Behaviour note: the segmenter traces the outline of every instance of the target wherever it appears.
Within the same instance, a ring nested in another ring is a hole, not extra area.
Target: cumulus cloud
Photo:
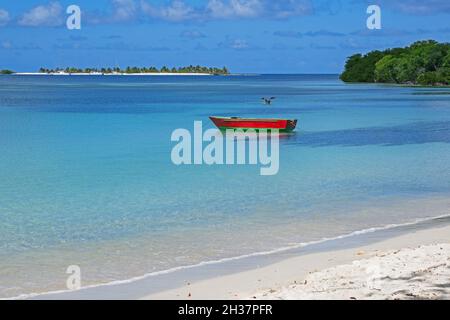
[[[110,0],[110,7],[108,13],[101,13],[85,12],[84,16],[87,22],[94,24],[138,21],[157,20],[176,22],[196,21],[203,22],[218,19],[238,19],[265,18],[280,19],[298,15],[304,15],[311,14],[313,10],[312,0],[207,0],[190,5],[188,0],[167,0],[158,4],[150,0]]]
[[[301,16],[305,15],[312,14],[314,10],[312,0],[286,0],[272,1],[268,0],[266,5],[268,13],[273,15],[273,17],[278,18],[285,18],[295,16]]]
[[[127,21],[131,20],[135,17],[137,13],[138,7],[135,1],[133,0],[112,0],[113,9],[113,13],[112,20],[115,21]]]
[[[194,6],[189,4],[186,0],[168,0],[159,4],[155,4],[149,0],[110,0],[110,9],[108,13],[100,13],[86,12],[84,16],[87,22],[95,24],[124,22],[154,19],[177,22],[192,21],[206,21],[216,19],[247,19],[260,17],[278,19],[309,14],[313,12],[312,0],[208,0]],[[55,1],[35,7],[21,16],[18,21],[19,26],[57,26],[64,23],[64,10],[59,2]],[[0,8],[0,25],[9,19],[8,13]]]
[[[222,0],[210,0],[206,7],[207,14],[214,18],[244,17],[255,17],[262,14],[264,10],[264,6],[263,1],[259,0],[229,0],[226,2]]]
[[[18,24],[24,26],[58,26],[64,23],[63,8],[59,2],[52,2],[46,5],[41,5],[34,8],[27,12],[19,19]]]
[[[5,10],[0,8],[0,26],[6,25],[9,21],[10,19],[9,12]]]
[[[450,13],[450,0],[429,0],[425,1],[421,0],[398,0],[394,1],[390,0],[380,0],[376,1],[368,0],[353,0],[353,2],[360,3],[367,5],[372,4],[376,4],[380,5],[383,10],[383,6],[384,7],[398,11],[408,14],[417,15],[425,15],[441,13]]]
[[[158,6],[150,4],[147,0],[140,0],[142,11],[149,17],[172,21],[200,20],[221,19],[248,18],[264,17],[277,19],[293,16],[310,14],[313,11],[312,0],[279,0],[275,1],[271,0],[209,0],[202,6],[194,7],[187,4],[182,0],[174,0],[167,4]]]
[[[87,22],[95,24],[102,23],[110,23],[136,21],[144,21],[150,19],[154,19],[177,22],[192,21],[206,21],[216,19],[247,19],[258,18],[279,19],[312,14],[314,10],[313,0],[206,0],[192,5],[186,0],[169,0],[156,4],[149,0],[110,0],[110,6],[108,12],[85,12],[84,16]],[[61,5],[57,0],[44,5],[40,5],[23,14],[18,21],[18,25],[29,26],[54,26],[61,25],[64,21],[64,13]],[[4,21],[9,19],[8,13],[0,8],[0,25]]]
[[[342,0],[315,0],[314,3],[314,11],[317,12],[324,13],[332,15],[336,15],[337,14],[341,11],[343,7]],[[355,1],[357,0],[352,0]]]
[[[141,7],[144,13],[148,16],[165,20],[173,21],[177,21],[190,20],[198,17],[198,12],[193,8],[180,0],[176,0],[172,1],[169,5],[161,6],[156,6],[152,5],[146,1],[142,0],[141,3]]]
[[[106,11],[102,11],[96,10],[88,11],[90,10],[83,11],[83,20],[88,24],[105,24],[120,23],[131,22],[135,21],[139,19],[141,15],[141,8],[139,2],[135,0],[110,0],[110,5]]]
[[[403,12],[411,14],[416,14],[421,15],[426,14],[430,14],[442,12],[450,13],[450,1],[446,0],[429,0],[425,1],[419,0],[402,0],[400,1],[395,1],[389,5],[391,5]]]
[[[304,15],[312,13],[313,9],[311,0],[280,0],[276,1],[268,0],[209,0],[206,9],[207,14],[214,18],[243,18],[260,17],[262,16],[272,18],[284,18],[292,16]]]

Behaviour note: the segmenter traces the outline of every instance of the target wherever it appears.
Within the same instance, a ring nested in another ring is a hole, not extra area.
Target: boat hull
[[[234,129],[241,129],[245,130],[249,129],[260,130],[266,130],[275,129],[281,132],[290,132],[295,129],[297,124],[297,120],[281,119],[269,119],[249,118],[227,117],[210,117],[211,121],[221,130]]]

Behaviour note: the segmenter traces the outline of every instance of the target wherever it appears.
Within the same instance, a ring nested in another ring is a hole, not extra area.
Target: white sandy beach
[[[19,72],[12,74],[18,76],[25,75],[29,76],[34,75],[38,75],[61,76],[212,76],[212,74],[206,73],[104,73],[106,74],[100,73],[69,73],[65,72],[51,73],[27,72]]]
[[[341,265],[310,274],[300,283],[294,283],[287,287],[271,289],[271,290],[253,295],[253,299],[371,299],[450,299],[450,243],[416,247],[412,249],[406,248],[384,252],[377,252],[374,257],[354,261],[350,264]]]
[[[247,271],[192,283],[187,278],[185,286],[172,290],[143,297],[146,299],[446,299],[450,298],[450,225],[442,227],[420,230],[372,244],[348,249],[315,253],[289,258],[281,262]]]

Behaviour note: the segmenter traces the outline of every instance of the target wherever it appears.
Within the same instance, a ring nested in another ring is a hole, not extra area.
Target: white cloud
[[[263,12],[264,8],[263,2],[260,0],[229,0],[227,3],[222,0],[210,0],[206,7],[206,11],[213,17],[217,18],[240,17],[254,17],[259,15]]]
[[[63,12],[63,8],[59,2],[52,2],[46,5],[41,5],[34,8],[27,12],[19,19],[18,24],[24,26],[58,26],[64,23]]]
[[[300,15],[304,15],[312,13],[313,9],[311,0],[217,0],[208,0],[205,5],[196,7],[189,6],[182,0],[174,0],[170,3],[165,5],[157,6],[151,4],[145,0],[141,0],[141,7],[143,12],[148,16],[164,20],[176,21],[221,19],[246,18],[264,17],[277,19]]]
[[[271,0],[209,0],[205,10],[212,18],[248,18],[264,16],[271,18],[286,18],[291,16],[295,16],[309,14],[313,11],[311,0],[279,0],[275,1]]]
[[[0,26],[6,25],[8,23],[10,19],[9,12],[3,9],[0,9]]]
[[[128,21],[133,19],[136,15],[137,10],[138,8],[135,1],[133,0],[112,0],[113,8],[114,6],[114,11],[112,19],[114,21]]]
[[[107,15],[90,12],[86,12],[84,16],[87,21],[94,24],[105,23],[127,22],[139,20],[144,21],[149,18],[177,22],[197,20],[206,21],[213,19],[241,19],[263,17],[276,19],[299,15],[311,14],[312,10],[311,0],[208,0],[194,6],[187,4],[186,0],[168,0],[158,5],[153,4],[150,0],[110,0],[111,10]],[[54,1],[47,4],[37,6],[22,15],[18,20],[18,24],[24,26],[58,26],[64,24],[64,9],[58,1]],[[7,11],[0,9],[0,26],[6,23],[10,19]]]
[[[199,16],[195,9],[186,4],[180,0],[173,0],[169,5],[165,6],[154,6],[143,0],[141,2],[141,7],[144,13],[149,16],[155,18],[172,21],[180,21],[193,19]]]
[[[411,14],[424,15],[442,12],[450,12],[450,1],[446,0],[430,0],[426,1],[410,0],[401,1],[395,2],[392,4],[401,11]]]
[[[273,17],[278,19],[282,18],[286,18],[294,16],[300,16],[307,15],[313,13],[313,5],[311,0],[279,0],[277,1],[268,1],[267,7],[267,11],[272,14]]]
[[[390,0],[378,0],[376,3],[382,7],[388,7],[395,10],[408,14],[417,15],[426,15],[444,13],[450,13],[450,0],[426,0],[428,1],[420,0],[398,0],[394,1]],[[354,0],[352,1],[362,3],[365,5],[373,4],[374,0]]]
[[[279,19],[309,14],[313,12],[312,0],[208,0],[192,5],[187,4],[187,0],[168,0],[158,5],[153,4],[150,0],[110,0],[111,8],[108,14],[103,13],[86,12],[84,15],[88,22],[93,24],[123,22],[140,20],[144,21],[149,18],[177,22],[197,20],[206,21],[213,19],[246,19],[262,17],[266,18]],[[53,1],[46,4],[37,6],[26,12],[18,19],[18,25],[27,26],[58,26],[63,24],[65,19],[64,7],[57,1]],[[6,10],[0,9],[0,26],[7,24],[10,19],[9,14]]]
[[[227,17],[231,16],[233,12],[232,11],[229,7],[220,0],[210,0],[208,3],[206,8],[213,17]]]

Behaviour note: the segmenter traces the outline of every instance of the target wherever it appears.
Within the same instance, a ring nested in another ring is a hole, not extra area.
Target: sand
[[[450,225],[439,227],[413,231],[409,233],[368,245],[346,249],[295,256],[267,266],[246,271],[194,282],[186,281],[186,285],[178,288],[142,297],[144,299],[344,299],[450,299]]]
[[[61,76],[211,76],[214,74],[202,73],[106,73],[104,74],[100,72],[88,73],[69,73],[63,72],[51,73],[29,72],[20,72],[12,74],[17,76],[26,75],[28,76],[33,75],[38,75]]]
[[[350,264],[341,265],[308,275],[302,283],[274,289],[256,294],[251,298],[258,299],[280,299],[285,300],[298,299],[406,299],[450,299],[450,243],[422,246],[413,249],[407,248],[380,253],[371,258],[354,261]]]

